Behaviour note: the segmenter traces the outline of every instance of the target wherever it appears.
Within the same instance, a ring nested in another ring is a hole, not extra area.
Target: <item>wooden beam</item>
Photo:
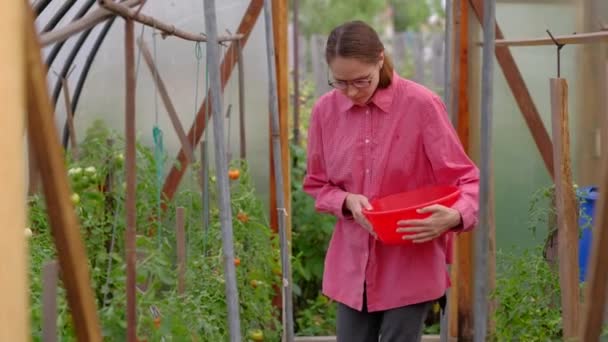
[[[555,179],[556,191],[555,195],[557,215],[558,235],[559,273],[562,303],[562,319],[565,339],[570,340],[577,337],[578,333],[579,309],[579,292],[578,277],[579,273],[578,260],[578,239],[577,206],[576,196],[574,192],[571,166],[568,115],[568,88],[566,79],[559,78],[550,80],[553,136],[554,161],[556,161]]]
[[[0,251],[0,321],[2,325],[0,329],[0,341],[25,341],[30,338],[29,327],[27,246],[24,233],[26,225],[26,203],[24,130],[25,122],[24,117],[26,98],[25,32],[23,28],[32,24],[26,21],[25,12],[29,2],[21,1],[13,1],[3,4],[0,14],[0,74],[2,78],[0,85],[0,92],[2,99],[0,122],[3,132],[0,136],[0,150],[3,160],[0,166],[0,172],[2,176],[3,186],[0,196],[0,212],[3,246]]]
[[[39,166],[52,235],[54,239],[63,281],[67,294],[67,299],[72,315],[76,334],[78,341],[103,341],[91,284],[86,251],[80,233],[78,219],[70,199],[71,193],[69,186],[62,149],[53,119],[53,108],[48,92],[46,78],[47,73],[41,55],[40,47],[34,24],[34,16],[29,8],[27,25],[27,60],[28,92],[33,95],[28,99],[28,135]],[[19,215],[17,209],[13,208],[12,216]],[[15,35],[18,30],[12,29],[10,35]],[[19,260],[11,260],[12,265]],[[15,331],[16,327],[11,327],[10,331]],[[20,87],[11,83],[11,87]],[[13,199],[17,204],[20,200]],[[15,150],[17,145],[10,148]]]
[[[99,5],[106,9],[123,17],[140,23],[160,31],[163,36],[175,36],[190,41],[207,42],[207,36],[203,34],[188,32],[177,28],[173,25],[159,20],[153,17],[146,15],[140,13],[140,9],[133,9],[119,3],[109,0],[98,0]],[[218,39],[221,42],[241,39],[242,36],[238,34],[237,35],[219,36]]]
[[[608,248],[608,190],[608,153],[602,151],[602,168],[601,179],[598,185],[600,191],[600,195],[595,210],[596,216],[594,219],[592,249],[589,262],[589,269],[588,282],[585,292],[585,308],[583,314],[583,324],[580,330],[580,341],[599,341],[603,326],[604,320],[604,314],[607,297],[608,285]],[[608,78],[608,67],[605,72]]]
[[[62,78],[61,80],[63,91],[66,110],[66,119],[69,130],[70,137],[72,158],[76,161],[79,157],[78,149],[74,121],[74,114],[72,110],[72,104],[71,99],[68,82],[66,78]]]
[[[187,169],[188,163],[184,150],[180,148],[176,163],[170,170],[163,187],[163,197],[168,200],[172,199],[178,186]],[[207,96],[201,105],[197,114],[194,122],[188,134],[188,141],[192,142],[193,149],[198,144],[206,127],[206,125],[212,111],[211,105],[208,100],[209,96],[207,92]],[[241,42],[241,47],[244,48],[247,41],[261,11],[263,4],[263,0],[252,0],[242,19],[237,32],[243,35]],[[236,60],[227,56],[232,56],[233,49],[237,48],[235,44],[231,44],[223,60],[220,68],[221,72],[221,86],[223,90],[234,68]],[[166,210],[167,206],[163,202],[162,209]]]
[[[546,168],[552,179],[554,179],[554,164],[552,150],[553,149],[551,140],[527,87],[519,69],[508,47],[501,46],[497,46],[495,50],[497,60],[501,68],[509,86],[520,109],[546,167]],[[469,0],[478,20],[482,23],[483,13],[483,0]],[[496,24],[495,31],[497,40],[503,39],[504,37],[500,27]]]
[[[147,65],[150,70],[153,79],[157,87],[157,91],[158,91],[164,104],[172,124],[187,158],[190,163],[195,161],[193,149],[188,140],[185,133],[176,110],[169,96],[168,91],[160,75],[151,53],[144,41],[138,38],[137,43]]]
[[[134,22],[131,20],[125,20],[125,80],[126,84],[125,89],[125,135],[126,139],[125,146],[125,153],[126,191],[125,200],[126,220],[125,245],[127,278],[126,283],[127,305],[127,341],[134,342],[137,340],[137,319],[136,296],[136,184],[136,121],[135,116],[136,96],[135,89],[136,85],[135,64],[135,59]]]
[[[600,31],[596,32],[592,32],[569,35],[555,36],[555,40],[560,44],[583,44],[596,43],[608,41],[608,31]],[[496,46],[543,46],[550,45],[555,46],[555,42],[549,37],[544,38],[524,39],[515,40],[499,39],[495,41]]]

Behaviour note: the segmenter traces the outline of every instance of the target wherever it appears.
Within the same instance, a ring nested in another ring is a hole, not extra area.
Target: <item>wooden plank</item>
[[[44,265],[42,274],[43,280],[42,298],[43,306],[43,321],[42,334],[44,342],[57,342],[57,298],[58,276],[58,269],[56,261],[50,261]]]
[[[579,311],[579,292],[578,277],[579,273],[578,260],[578,240],[577,207],[576,195],[574,191],[571,166],[568,115],[568,85],[565,79],[555,78],[550,80],[551,94],[552,122],[554,159],[556,167],[555,173],[557,222],[558,226],[558,240],[559,270],[562,304],[562,319],[565,339],[572,339],[577,337],[578,333]]]
[[[150,70],[152,77],[155,82],[158,91],[164,104],[172,124],[187,158],[189,163],[191,163],[195,161],[193,148],[188,141],[176,110],[169,96],[168,91],[160,75],[157,67],[150,51],[144,41],[138,38],[137,43],[147,65]]]
[[[177,267],[178,280],[177,283],[177,290],[178,294],[182,295],[185,293],[186,267],[186,239],[185,235],[184,214],[184,207],[176,207],[176,233]]]
[[[497,46],[495,50],[497,60],[500,66],[517,103],[543,160],[546,168],[552,179],[554,179],[554,164],[552,150],[553,149],[551,140],[527,87],[519,69],[508,47],[501,46]],[[469,0],[476,15],[479,21],[482,22],[483,4],[482,0]],[[500,28],[496,23],[495,30],[497,40],[505,38]]]
[[[24,41],[25,37],[24,25],[31,25],[25,18],[26,5],[30,2],[20,1],[13,1],[8,3],[4,3],[0,12],[0,74],[2,78],[0,85],[0,92],[2,99],[0,122],[3,131],[0,135],[0,153],[3,159],[0,168],[3,183],[0,201],[0,215],[2,229],[2,247],[0,251],[0,320],[0,341],[25,341],[29,339],[28,281],[27,248],[24,233],[26,222],[25,150],[23,137],[25,124],[24,112],[26,99],[25,58],[26,53]]]
[[[569,35],[554,36],[555,40],[560,44],[582,44],[599,43],[608,41],[608,31],[599,31],[597,32],[581,33]],[[499,39],[495,41],[496,46],[538,46],[555,45],[555,42],[549,37],[544,38],[524,39],[515,40]]]
[[[53,119],[53,108],[48,92],[46,78],[46,70],[40,52],[41,52],[35,27],[33,14],[30,8],[28,12],[27,33],[27,72],[29,93],[33,95],[28,100],[28,135],[39,167],[51,229],[57,251],[63,281],[67,294],[67,299],[73,318],[76,335],[79,341],[102,341],[101,332],[88,269],[86,250],[80,234],[80,227],[70,197],[70,192],[62,149]],[[1,329],[0,340],[5,340],[1,334],[7,331],[19,331],[19,325],[11,326],[11,329]],[[19,209],[11,208],[11,217],[19,216]],[[10,283],[18,282],[17,276],[12,274]],[[11,151],[17,151],[19,144],[12,144]],[[18,258],[10,261],[13,266],[19,262]],[[12,202],[21,203],[18,199],[13,196]],[[12,29],[10,35],[15,35],[18,30]],[[20,88],[14,82],[11,87]],[[3,307],[9,306],[5,300]],[[8,340],[26,340],[10,338]],[[11,116],[11,122],[16,121]],[[12,193],[5,188],[6,193]]]
[[[589,260],[588,277],[588,281],[585,292],[585,306],[583,314],[583,323],[580,330],[580,341],[599,341],[601,333],[603,328],[605,304],[607,299],[608,281],[608,247],[608,205],[608,185],[608,153],[603,150],[602,157],[602,168],[601,179],[598,183],[600,194],[595,210],[596,216],[594,219],[592,249]],[[608,79],[608,67],[605,72]],[[608,114],[607,109],[604,114]]]
[[[298,336],[293,340],[296,342],[335,342],[337,341],[336,336]],[[438,335],[423,335],[421,341],[422,342],[439,342],[440,340],[440,336]]]
[[[173,197],[187,169],[188,163],[184,150],[180,149],[176,162],[170,170],[163,187],[163,197],[170,201]],[[191,146],[196,146],[200,140],[212,111],[211,104],[208,102],[209,96],[207,92],[207,96],[201,105],[195,119],[188,133],[188,141],[193,142]],[[241,41],[241,47],[244,48],[247,41],[261,11],[263,4],[263,0],[252,0],[242,19],[237,32],[243,35]],[[224,89],[233,70],[236,62],[234,58],[225,58],[223,60],[220,68],[221,72],[221,88]],[[225,56],[231,56],[232,50],[237,47],[231,44]],[[165,211],[168,207],[163,203],[162,207]]]
[[[125,200],[126,222],[126,232],[125,245],[127,278],[126,283],[127,305],[127,341],[132,342],[137,340],[136,274],[136,155],[136,131],[135,116],[136,96],[135,92],[136,82],[135,67],[134,24],[132,20],[125,20],[125,80],[126,84],[125,105],[125,138],[126,136],[125,153],[126,191]]]

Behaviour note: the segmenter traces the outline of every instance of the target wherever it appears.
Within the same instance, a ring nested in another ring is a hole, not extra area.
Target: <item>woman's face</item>
[[[366,63],[354,58],[335,57],[331,62],[329,66],[332,75],[331,76],[330,84],[341,92],[357,105],[365,105],[372,96],[379,82],[379,73],[383,63],[383,54],[377,63],[373,64]]]

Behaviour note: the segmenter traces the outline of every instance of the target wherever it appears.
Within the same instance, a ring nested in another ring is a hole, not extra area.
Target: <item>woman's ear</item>
[[[379,62],[380,68],[382,68],[384,63],[384,60],[385,56],[384,51],[381,51],[379,58]]]

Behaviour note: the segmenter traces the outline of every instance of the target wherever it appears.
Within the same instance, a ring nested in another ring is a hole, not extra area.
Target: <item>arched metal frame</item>
[[[52,50],[49,54],[47,58],[46,63],[49,67],[53,62],[55,58],[56,58],[64,44],[67,40],[58,43],[54,46]],[[95,2],[95,0],[89,0],[89,2],[82,6],[80,10],[77,13],[72,20],[72,22],[83,17],[93,5]]]
[[[90,69],[101,46],[114,22],[115,16],[105,22],[88,54],[79,76],[74,90],[71,107],[72,111],[75,116],[79,100]],[[79,52],[95,27],[93,27],[81,33],[78,39],[63,62],[57,79],[54,85],[52,97],[55,108],[61,91],[62,87],[61,80],[67,76]],[[72,8],[76,4],[76,0],[70,0],[63,4],[43,27],[42,32],[48,32],[53,30]],[[66,40],[55,44],[45,60],[49,71],[65,44]],[[97,0],[88,0],[78,11],[72,19],[72,22],[85,16],[93,7]],[[52,0],[41,0],[33,5],[37,17],[39,17],[48,6]],[[66,121],[63,129],[62,136],[62,144],[65,150],[69,142],[69,135]]]

